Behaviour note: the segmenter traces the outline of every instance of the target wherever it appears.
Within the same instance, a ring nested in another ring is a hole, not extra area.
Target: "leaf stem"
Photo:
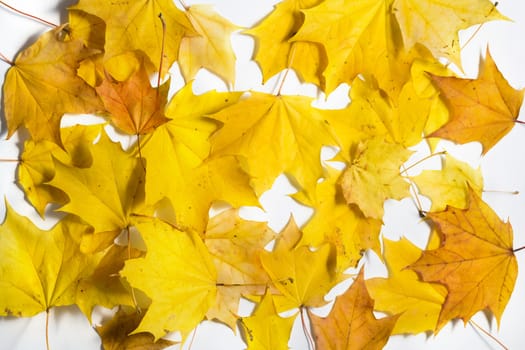
[[[140,162],[144,172],[144,176],[146,173],[146,169],[143,156],[142,155],[142,148],[140,142],[140,134],[138,133],[136,134],[137,138],[137,148]]]
[[[0,54],[0,60],[1,60],[8,64],[12,66],[14,66],[14,62],[9,59],[4,55],[1,52]]]
[[[525,249],[525,246],[524,246],[517,248],[513,250],[513,253],[516,253],[517,252]]]
[[[306,322],[303,314],[304,310],[305,309],[301,306],[299,310],[300,310],[300,314],[303,331],[307,340],[308,344],[308,349],[310,350],[314,350],[315,348],[315,344],[311,334],[310,333],[307,328]]]
[[[473,326],[479,330],[494,341],[504,349],[507,350],[509,350],[510,349],[506,346],[499,340],[489,332],[480,326],[475,322],[472,320],[470,320],[469,323]]]
[[[520,124],[525,125],[525,122],[520,120],[516,120],[518,119],[514,120],[514,122]]]
[[[159,94],[159,89],[161,81],[162,74],[162,70],[164,58],[165,43],[166,29],[166,24],[163,18],[162,13],[159,13],[158,18],[160,19],[162,26],[162,33],[161,50],[159,66],[158,70],[157,87],[157,92],[156,90],[157,98],[157,105],[159,102],[158,103]]]
[[[59,26],[57,25],[41,18],[19,10],[8,4],[3,1],[0,1],[0,4],[21,15],[29,18],[42,23],[53,28],[55,28]]]
[[[499,190],[483,189],[483,192],[486,193],[501,193],[514,195],[518,195],[520,192],[517,190],[511,191]]]
[[[446,150],[435,153],[433,153],[419,160],[407,167],[402,170],[400,174],[405,173],[409,170],[418,165],[424,161],[438,155],[443,155],[447,153],[447,151]]]
[[[12,159],[0,158],[0,162],[14,162],[19,163],[22,161],[19,159]]]
[[[185,3],[183,0],[177,0],[182,7],[183,7],[186,12],[189,8]]]
[[[283,76],[283,77],[280,82],[276,95],[279,96],[281,95],[281,91],[284,85],[284,83],[290,70],[291,70],[291,66],[294,59],[295,53],[295,43],[292,43],[292,44],[289,56],[288,57],[288,64]]]
[[[137,314],[141,314],[141,310],[138,304],[135,293],[135,290],[133,286],[130,286],[131,290],[131,294],[134,305],[137,311]],[[130,231],[129,226],[126,227],[128,244],[127,246],[128,258],[128,260],[131,259],[131,235]]]
[[[50,350],[49,335],[49,315],[50,313],[48,308],[46,311],[45,329],[45,333],[46,349],[49,350]]]
[[[197,325],[194,330],[188,347],[187,350],[191,350],[192,347],[195,339],[196,337],[197,332],[198,328],[198,325]]]

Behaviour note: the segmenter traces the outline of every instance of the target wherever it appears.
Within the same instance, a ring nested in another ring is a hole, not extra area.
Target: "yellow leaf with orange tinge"
[[[504,136],[512,129],[518,116],[523,100],[525,89],[517,90],[511,87],[498,69],[488,50],[478,79],[462,79],[454,77],[443,77],[431,75],[432,80],[440,90],[443,98],[450,111],[450,119],[444,126],[427,136],[430,137],[442,137],[460,143],[479,141],[483,147],[483,155],[487,152]]]
[[[444,212],[428,213],[428,217],[436,226],[441,238],[441,244],[439,248],[422,252],[422,256],[408,267],[417,272],[424,281],[441,283],[447,288],[448,293],[442,308],[435,330],[439,331],[446,323],[455,318],[461,318],[465,323],[478,311],[489,309],[499,322],[513,290],[517,275],[517,263],[513,248],[513,235],[510,223],[501,221],[497,214],[469,187],[469,206],[464,210],[448,206]]]
[[[309,310],[308,311],[312,325],[312,331],[317,348],[322,349],[335,349],[339,350],[362,349],[381,349],[386,344],[399,315],[376,319],[373,313],[374,307],[374,302],[371,298],[366,288],[363,269],[348,290],[342,295],[338,296],[330,313],[325,317],[318,317]]]

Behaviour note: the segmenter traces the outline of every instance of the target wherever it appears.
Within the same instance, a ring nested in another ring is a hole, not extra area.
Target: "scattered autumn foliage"
[[[251,28],[239,28],[205,5],[185,7],[170,0],[105,1],[82,0],[67,10],[69,21],[44,33],[11,62],[3,87],[3,109],[9,138],[21,128],[29,130],[18,160],[18,182],[27,200],[43,218],[53,209],[64,215],[50,231],[41,230],[7,205],[6,219],[0,227],[0,316],[28,317],[63,305],[76,305],[90,321],[94,306],[119,307],[112,320],[96,328],[105,349],[160,349],[174,344],[162,338],[169,332],[180,332],[183,342],[202,320],[213,320],[240,332],[249,349],[286,349],[295,317],[308,317],[311,330],[305,330],[318,349],[382,349],[391,334],[436,332],[457,317],[466,322],[478,311],[490,310],[498,322],[512,293],[518,270],[510,222],[505,224],[481,198],[483,180],[480,170],[441,152],[442,167],[409,177],[406,168],[411,146],[427,141],[432,149],[440,138],[462,143],[480,141],[485,155],[516,124],[524,92],[509,86],[487,49],[478,78],[468,80],[450,69],[461,65],[458,31],[490,20],[507,20],[489,0],[438,1],[430,0],[284,0]],[[254,58],[265,82],[280,72],[294,70],[298,77],[328,94],[344,82],[350,86],[350,105],[337,110],[315,108],[310,97],[251,91],[235,91],[235,55],[230,42],[231,34],[239,31],[255,40]],[[292,216],[282,232],[273,232],[266,223],[243,219],[238,208],[259,205],[259,198],[283,172],[298,189],[293,199],[315,210],[307,223],[299,227]],[[432,201],[431,209],[414,208],[436,232],[422,250],[404,238],[397,242],[379,239],[386,200],[424,195]],[[232,91],[193,93],[193,79],[202,67],[216,74]],[[367,249],[384,257],[389,277],[365,280],[360,260]],[[60,127],[65,114],[92,113],[106,118],[107,125]],[[327,316],[317,316],[315,309],[328,303],[324,296],[339,282],[354,279],[349,289],[338,297]],[[177,63],[187,84],[170,96],[169,68]],[[333,158],[345,167],[335,168],[320,159],[323,146],[336,146],[340,152]],[[106,130],[113,128],[134,140],[127,149],[109,137]],[[249,316],[238,314],[242,298],[256,303]],[[372,311],[383,311],[389,316],[376,318]]]

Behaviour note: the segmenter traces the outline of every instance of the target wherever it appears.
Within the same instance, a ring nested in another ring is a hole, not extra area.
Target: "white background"
[[[525,246],[525,126],[518,125],[481,160],[479,144],[456,146],[444,141],[442,147],[455,156],[470,162],[474,166],[480,165],[483,172],[486,189],[497,190],[520,191],[519,195],[500,193],[485,193],[482,198],[504,219],[509,218],[514,228],[514,247]],[[525,88],[525,3],[521,0],[501,0],[498,6],[499,11],[515,21],[486,23],[463,52],[464,69],[468,77],[476,77],[479,58],[488,43],[495,62],[513,87]],[[500,349],[498,345],[470,325],[458,322],[448,325],[436,336],[394,336],[389,341],[385,349]],[[99,349],[100,343],[97,334],[74,306],[51,310],[50,339],[52,349]],[[511,349],[525,349],[525,276],[520,271],[514,292],[503,316],[499,331],[494,322],[489,322],[482,312],[473,317],[477,323],[488,330]],[[0,318],[0,349],[45,349],[45,314],[40,314],[30,319]],[[0,7],[0,52],[11,59],[48,28],[44,25],[19,16]],[[396,239],[404,235],[416,241],[426,233],[426,226],[421,223],[410,199],[401,201],[388,201],[385,205],[385,225],[382,231],[385,237]],[[258,216],[268,219],[271,227],[278,230],[287,222],[290,212],[303,224],[310,212],[301,208],[285,195],[294,192],[284,177],[277,180],[273,191],[264,195],[261,201],[266,213]],[[194,1],[186,0],[186,4],[201,3],[216,4],[217,11],[239,26],[250,26],[269,12],[278,0],[236,0]],[[253,41],[246,36],[234,35],[232,40],[237,54],[238,79],[234,88],[241,90],[251,89],[273,91],[278,79],[273,79],[264,87],[260,85],[261,77],[256,64],[250,60]],[[19,213],[31,217],[39,227],[48,228],[55,224],[53,220],[42,221],[23,199],[23,194],[14,183],[16,164],[0,162],[0,192]],[[192,349],[245,349],[243,342],[224,326],[204,321],[198,328]],[[38,0],[10,0],[10,4],[55,23],[66,21],[64,8],[76,1]],[[5,142],[6,126],[2,121],[0,140],[0,158],[14,158],[18,157],[17,136]],[[286,94],[304,94],[315,96],[317,92],[313,86],[300,86],[290,73],[282,91]],[[197,91],[213,88],[225,90],[224,83],[203,71],[198,78]],[[373,254],[367,254],[364,259],[367,277],[384,275],[385,271]],[[307,349],[300,323],[297,319],[289,346],[294,349]],[[348,89],[343,86],[327,99],[331,103],[341,102]],[[525,251],[517,254],[520,269],[525,265]],[[1,82],[9,65],[0,62]],[[4,203],[0,200],[0,221],[5,215]],[[468,38],[473,30],[461,32],[463,38]],[[175,78],[179,76],[175,66],[172,71]],[[420,159],[422,153],[417,153],[413,159]],[[179,79],[173,89],[181,87]],[[419,147],[420,152],[425,152],[424,147]],[[96,323],[101,317],[94,317]]]

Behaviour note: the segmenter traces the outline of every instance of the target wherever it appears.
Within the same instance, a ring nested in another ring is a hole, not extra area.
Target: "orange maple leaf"
[[[483,155],[512,129],[517,119],[522,102],[525,89],[517,90],[511,87],[500,72],[487,49],[486,59],[477,79],[462,79],[455,77],[445,77],[430,75],[433,82],[441,90],[442,96],[450,111],[450,119],[444,126],[427,136],[429,137],[439,137],[448,139],[462,144],[473,141],[478,141],[483,145]]]
[[[308,310],[309,315],[313,328],[313,332],[317,349],[334,349],[338,350],[347,349],[381,349],[386,343],[390,335],[399,315],[387,317],[380,319],[376,319],[373,313],[374,303],[369,294],[366,287],[362,268],[357,278],[349,289],[342,295],[337,298],[331,311],[326,318],[318,317]]]
[[[448,206],[445,211],[427,214],[436,226],[441,236],[441,244],[438,249],[425,251],[419,259],[409,267],[417,272],[425,282],[439,282],[447,287],[448,292],[437,323],[436,330],[441,329],[449,320],[459,317],[466,322],[478,311],[488,308],[493,312],[498,322],[509,299],[514,286],[517,274],[517,263],[512,246],[513,238],[512,228],[509,222],[504,223],[490,207],[469,186],[469,207],[465,209],[460,209]]]
[[[168,84],[164,84],[158,88],[153,88],[150,84],[150,80],[143,61],[141,63],[136,71],[126,80],[122,82],[118,81],[112,77],[106,72],[106,79],[95,89],[103,102],[105,108],[109,113],[114,124],[123,131],[130,134],[146,134],[152,132],[156,128],[170,120],[165,117],[163,110],[167,100]]]

